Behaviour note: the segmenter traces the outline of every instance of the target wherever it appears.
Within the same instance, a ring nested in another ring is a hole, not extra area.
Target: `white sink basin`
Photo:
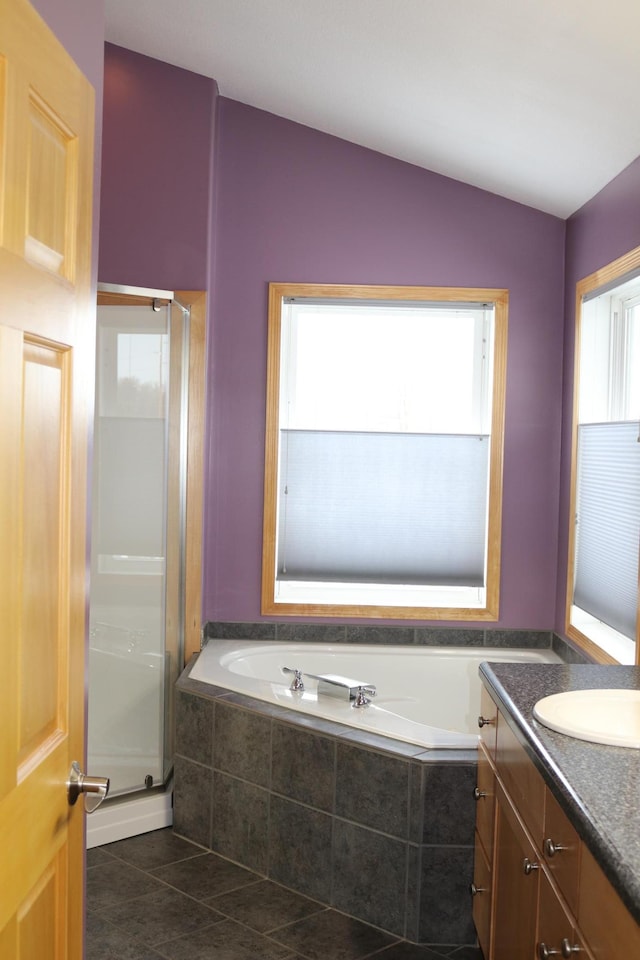
[[[542,724],[554,730],[572,737],[593,742],[640,749],[640,690],[620,689],[595,689],[570,691],[545,697],[537,702],[533,709],[534,717]]]

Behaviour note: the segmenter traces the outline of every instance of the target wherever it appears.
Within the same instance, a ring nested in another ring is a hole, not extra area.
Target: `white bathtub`
[[[230,641],[209,639],[191,669],[189,678],[241,693],[261,700],[428,748],[469,749],[478,744],[477,720],[480,710],[480,683],[477,666],[483,661],[520,662],[561,662],[552,650],[513,650],[473,647],[458,648],[398,646]],[[327,696],[317,696],[318,681],[304,676],[304,692],[292,692],[290,686],[292,677],[283,673],[283,667],[301,670],[305,674],[335,674],[376,686],[377,695],[369,706],[359,708]]]

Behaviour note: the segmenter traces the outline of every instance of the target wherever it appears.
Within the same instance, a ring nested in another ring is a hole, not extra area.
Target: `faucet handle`
[[[352,705],[357,708],[369,706],[370,702],[370,698],[376,696],[377,692],[375,686],[369,685],[359,685],[357,688],[356,694]]]
[[[303,673],[300,669],[286,667],[282,667],[282,672],[286,674],[294,674],[289,690],[296,692],[300,692],[304,691],[304,683],[302,677]]]

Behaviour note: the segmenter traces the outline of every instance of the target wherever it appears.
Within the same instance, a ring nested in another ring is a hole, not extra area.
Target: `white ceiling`
[[[566,218],[640,154],[640,0],[106,0],[106,38],[111,42],[216,79],[222,95]]]

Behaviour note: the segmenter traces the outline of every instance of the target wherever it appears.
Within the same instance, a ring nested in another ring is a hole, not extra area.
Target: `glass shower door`
[[[111,797],[164,784],[170,772],[173,687],[179,667],[183,629],[182,610],[184,502],[184,447],[186,431],[187,313],[174,302],[156,309],[147,305],[99,306],[98,311],[90,614],[88,768],[103,769],[111,779]]]

